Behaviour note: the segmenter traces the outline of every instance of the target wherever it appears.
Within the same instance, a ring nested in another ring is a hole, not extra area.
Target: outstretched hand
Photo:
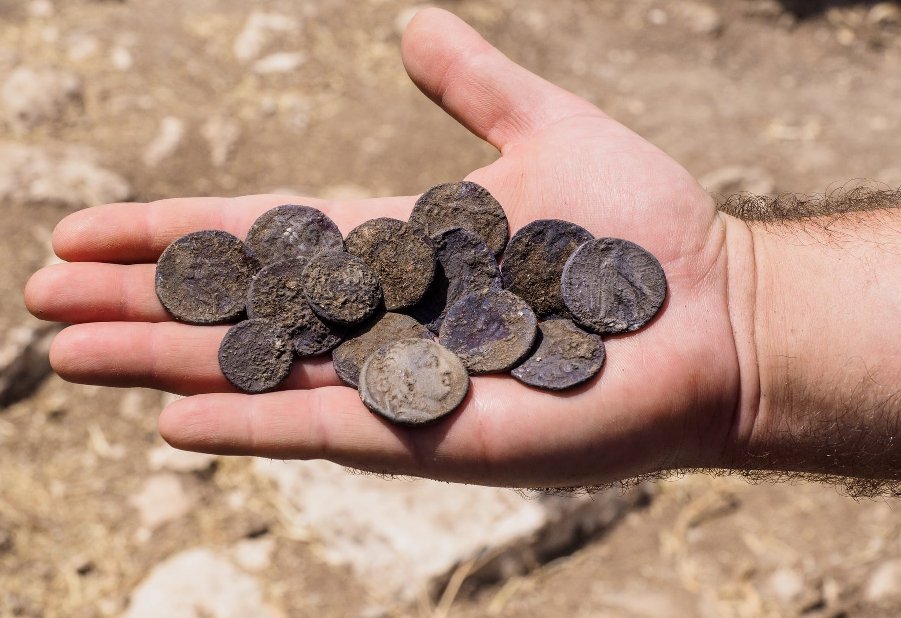
[[[297,362],[286,389],[263,395],[235,394],[217,366],[217,348],[228,327],[195,327],[171,321],[154,292],[155,260],[172,240],[190,231],[219,228],[243,238],[252,222],[266,210],[287,201],[321,208],[346,233],[367,219],[384,216],[407,220],[415,196],[342,202],[280,196],[174,199],[147,204],[114,204],[77,212],[60,223],[54,233],[54,250],[67,262],[35,273],[26,290],[26,303],[37,317],[74,324],[60,333],[51,348],[51,364],[62,377],[76,382],[118,386],[145,386],[191,395],[170,405],[160,416],[159,429],[168,442],[183,449],[284,458],[325,458],[360,469],[493,485],[532,486],[593,485],[671,467],[719,466],[740,425],[738,354],[730,316],[726,240],[736,222],[716,212],[712,200],[686,171],[664,153],[583,100],[543,80],[510,61],[463,22],[445,11],[430,9],[417,14],[403,38],[403,59],[413,81],[449,114],[500,151],[500,158],[466,177],[488,188],[504,207],[513,232],[535,219],[560,218],[579,224],[598,236],[621,237],[640,244],[659,258],[668,278],[669,296],[656,320],[636,333],[606,338],[607,362],[599,377],[573,391],[557,395],[528,388],[507,376],[473,377],[471,392],[458,411],[431,427],[408,429],[390,425],[367,410],[354,390],[341,385],[327,358]]]

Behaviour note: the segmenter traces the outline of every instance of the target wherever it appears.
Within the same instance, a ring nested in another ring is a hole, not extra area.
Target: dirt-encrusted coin
[[[262,393],[276,388],[290,373],[293,356],[291,339],[286,329],[276,321],[265,319],[251,319],[240,323],[230,328],[221,343],[218,355],[220,367],[227,380],[240,390],[247,393]]]
[[[605,361],[605,349],[601,336],[586,332],[567,319],[557,319],[539,323],[538,343],[531,355],[510,373],[518,380],[528,385],[549,390],[563,390],[585,382],[598,373]]]
[[[382,304],[382,292],[377,276],[362,259],[345,252],[327,252],[313,256],[304,272],[303,287],[307,300],[314,311],[324,319],[341,325],[352,326],[363,322],[372,317]]]
[[[360,369],[368,356],[384,345],[403,339],[413,338],[432,339],[431,332],[412,318],[406,315],[388,312],[347,336],[346,340],[333,350],[332,359],[336,373],[343,382],[357,388]]]
[[[345,242],[347,252],[361,258],[377,275],[381,283],[386,311],[392,311],[412,307],[423,298],[433,281],[435,270],[435,247],[427,235],[420,229],[396,219],[378,218],[363,223],[348,234]]]
[[[471,294],[463,297],[449,309],[440,330],[439,342],[458,355],[471,374],[481,374],[507,371],[519,364],[530,352],[537,333],[537,318],[526,302],[508,290]]]
[[[300,257],[310,257],[323,251],[339,251],[343,249],[343,239],[340,231],[334,222],[319,210],[308,206],[298,205],[282,205],[267,211],[254,222],[248,232],[246,239],[248,250],[262,264],[272,264],[286,259]]]
[[[579,246],[593,238],[592,234],[580,226],[563,220],[550,219],[531,222],[514,234],[507,246],[501,268],[505,288],[515,293],[528,303],[539,317],[556,314],[565,315],[566,309],[561,296],[560,281],[566,261]]]
[[[497,262],[492,252],[480,237],[470,231],[460,228],[454,228],[435,235],[432,239],[437,251],[437,265],[434,283],[424,298],[410,313],[433,332],[437,333],[449,307],[465,295],[472,293],[481,293],[501,289],[502,281]]]
[[[433,341],[425,339],[413,338],[398,341],[383,347],[368,357],[360,371],[359,392],[365,405],[372,411],[395,423],[406,425],[420,425],[433,422],[455,410],[466,396],[469,386],[469,377],[465,367],[457,356]]]
[[[576,250],[565,265],[561,285],[563,299],[577,324],[599,334],[609,334],[635,331],[651,320],[661,307],[666,297],[667,285],[665,274],[658,260],[644,248],[627,240],[612,238],[599,238],[585,243]]]
[[[193,324],[211,324],[224,323],[238,319],[245,310],[248,285],[260,265],[246,251],[244,243],[234,236],[224,231],[207,230],[190,233],[176,240],[165,249],[157,263],[155,279],[156,293],[162,304],[176,320]]]
[[[409,222],[424,229],[430,237],[447,230],[456,227],[467,229],[480,236],[496,256],[501,255],[509,238],[509,228],[508,221],[501,205],[484,187],[469,181],[439,184],[429,189],[418,199],[410,216]]]

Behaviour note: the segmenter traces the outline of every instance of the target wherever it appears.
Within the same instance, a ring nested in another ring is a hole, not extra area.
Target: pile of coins
[[[263,214],[251,227],[244,241],[217,229],[194,232],[177,239],[162,253],[156,268],[156,291],[161,302],[176,320],[199,325],[239,322],[228,331],[219,348],[219,363],[224,376],[241,391],[258,394],[274,389],[288,376],[294,359],[331,353],[336,373],[345,384],[356,387],[366,407],[394,422],[409,425],[427,424],[453,411],[467,395],[470,375],[506,372],[529,386],[558,391],[584,383],[599,372],[606,358],[602,335],[635,331],[652,319],[662,305],[668,288],[661,264],[647,251],[626,239],[598,238],[574,223],[554,219],[533,221],[510,238],[507,218],[499,202],[482,186],[466,181],[435,186],[419,198],[407,222],[383,217],[367,221],[343,237],[334,222],[313,207],[285,204]]]

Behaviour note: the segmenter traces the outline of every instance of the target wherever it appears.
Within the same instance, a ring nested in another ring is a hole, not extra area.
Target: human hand
[[[341,385],[327,358],[297,362],[285,390],[262,395],[235,394],[217,366],[217,350],[227,327],[196,327],[174,322],[159,303],[154,290],[155,260],[172,240],[190,231],[220,228],[243,238],[251,223],[265,210],[286,202],[314,205],[333,219],[345,234],[367,219],[384,216],[407,220],[415,196],[344,202],[274,196],[166,200],[149,204],[107,205],[78,212],[64,219],[54,232],[54,249],[67,262],[36,272],[26,288],[26,303],[37,317],[71,323],[55,340],[50,353],[53,368],[68,381],[115,386],[146,386],[194,396],[172,403],[160,416],[160,433],[174,446],[191,450],[285,458],[324,458],[361,469],[483,484],[522,486],[594,485],[672,467],[718,467],[739,437],[754,394],[740,391],[740,348],[732,326],[744,318],[731,307],[726,238],[748,233],[745,225],[716,212],[711,199],[684,169],[668,156],[585,101],[546,82],[510,61],[450,13],[431,8],[416,15],[403,38],[403,58],[410,76],[422,90],[471,131],[499,149],[501,158],[466,177],[488,188],[504,207],[513,232],[535,219],[560,218],[580,224],[597,236],[623,237],[645,247],[659,259],[667,275],[670,294],[656,319],[638,332],[606,338],[607,360],[600,377],[571,392],[552,394],[531,389],[506,376],[476,376],[463,407],[430,427],[409,429],[388,424],[365,408],[354,390]]]

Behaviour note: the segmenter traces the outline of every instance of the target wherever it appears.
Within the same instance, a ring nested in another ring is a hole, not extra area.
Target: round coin
[[[461,228],[453,228],[433,236],[432,240],[436,248],[437,266],[434,282],[424,298],[412,311],[412,315],[434,332],[438,332],[448,308],[463,296],[472,293],[481,293],[501,289],[502,282],[497,262],[492,252],[479,236]]]
[[[237,320],[245,310],[248,286],[259,265],[246,251],[244,243],[232,235],[223,231],[207,230],[190,233],[176,240],[167,247],[158,260],[155,277],[156,293],[161,303],[176,320],[192,324],[216,324]]]
[[[265,319],[254,319],[244,321],[230,328],[221,343],[218,355],[220,368],[228,381],[241,391],[248,393],[261,393],[274,389],[289,375],[293,356],[290,336],[285,328],[276,321]]]
[[[563,390],[585,382],[598,373],[605,360],[605,349],[601,336],[583,331],[569,319],[548,320],[539,324],[538,345],[527,359],[510,373],[517,379],[528,385],[549,390]]]
[[[385,309],[391,311],[412,307],[423,298],[433,281],[435,270],[435,249],[429,238],[419,229],[397,219],[378,218],[363,223],[350,232],[346,239],[347,252],[361,258],[377,275],[381,284],[384,297]]]
[[[433,339],[430,331],[411,317],[396,313],[386,313],[379,318],[372,321],[352,334],[331,353],[335,370],[340,379],[347,384],[356,388],[358,384],[360,369],[367,357],[382,346],[403,339],[414,338]]]
[[[508,290],[471,294],[463,297],[449,309],[440,330],[439,343],[458,355],[471,374],[481,374],[508,371],[526,357],[531,349],[537,333],[537,320],[535,314],[523,300]]]
[[[469,377],[463,363],[456,355],[431,340],[414,338],[398,341],[383,347],[368,357],[360,371],[359,392],[365,405],[372,411],[395,423],[406,425],[420,425],[433,422],[455,410],[466,396],[469,386]]]
[[[497,257],[502,253],[509,237],[509,228],[507,219],[502,207],[492,195],[484,187],[469,181],[462,181],[437,185],[427,190],[417,201],[409,218],[409,222],[424,229],[430,237],[449,229],[459,227],[470,230],[480,236]]]
[[[666,277],[658,260],[645,249],[627,240],[612,238],[599,238],[585,243],[574,252],[565,265],[561,283],[563,300],[576,322],[581,326],[599,334],[609,334],[635,331],[652,319],[664,302],[667,291]]]
[[[378,278],[362,259],[345,252],[327,252],[313,256],[304,272],[303,287],[307,300],[314,311],[325,320],[348,326],[359,324],[371,317],[381,307],[382,293]]]
[[[289,258],[310,257],[323,251],[343,251],[343,241],[341,233],[334,222],[316,208],[300,205],[282,205],[267,211],[254,222],[248,232],[246,239],[248,250],[261,264],[272,264]]]
[[[582,244],[593,238],[592,234],[580,226],[566,221],[551,219],[538,220],[528,224],[513,235],[505,250],[502,268],[504,286],[527,302],[539,317],[566,314],[566,309],[561,296],[560,283],[564,266],[571,254]]]

